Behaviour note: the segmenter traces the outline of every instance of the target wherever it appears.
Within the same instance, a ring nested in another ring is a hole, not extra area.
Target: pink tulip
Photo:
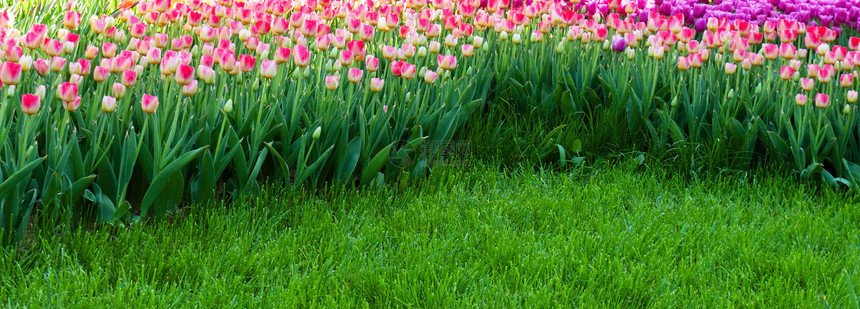
[[[378,70],[379,64],[379,59],[372,56],[369,56],[365,61],[366,70],[370,72],[375,72]]]
[[[129,31],[129,32],[132,37],[140,39],[141,38],[146,34],[147,29],[147,25],[141,22],[130,26]]]
[[[184,86],[190,84],[194,79],[194,68],[190,66],[186,65],[180,65],[175,72],[175,79],[177,83]]]
[[[23,42],[24,46],[31,50],[34,50],[40,47],[42,43],[43,39],[40,35],[32,32],[29,32],[25,34],[23,38]]]
[[[725,64],[725,73],[728,75],[732,75],[736,72],[737,68],[737,65],[733,63],[728,62],[726,63]]]
[[[355,68],[350,68],[347,75],[348,76],[348,80],[353,83],[356,83],[360,82],[363,76],[363,72],[361,69]]]
[[[325,87],[329,90],[336,90],[339,85],[339,76],[335,75],[332,75],[325,77]]]
[[[825,94],[821,93],[817,93],[815,97],[815,101],[816,107],[822,108],[826,108],[829,104],[829,96]]]
[[[254,68],[256,63],[256,59],[252,56],[248,55],[240,55],[239,57],[240,69],[243,73],[247,73],[252,71]]]
[[[411,79],[415,77],[416,71],[416,66],[408,63],[403,62],[401,66],[401,76],[407,79]]]
[[[103,96],[102,104],[101,107],[102,111],[106,113],[110,113],[114,111],[116,107],[116,98],[109,96],[105,95],[107,96]]]
[[[208,84],[213,84],[216,73],[211,67],[203,66],[204,65],[199,65],[197,69],[198,78],[199,78]]]
[[[449,70],[453,70],[456,68],[457,64],[456,58],[452,55],[437,55],[437,60],[438,64],[442,69]]]
[[[469,44],[465,44],[461,46],[462,54],[465,57],[471,57],[474,53],[474,46]]]
[[[293,58],[296,65],[300,67],[306,67],[310,64],[310,60],[311,54],[307,47],[303,45],[296,45],[293,50]]]
[[[102,46],[102,53],[103,57],[108,58],[112,58],[116,55],[117,49],[117,45],[113,44],[114,43],[105,42]]]
[[[845,88],[851,87],[853,84],[853,75],[851,74],[842,74],[840,77],[840,85]]]
[[[4,62],[0,67],[0,83],[7,85],[16,85],[20,82],[22,75],[22,67],[20,64],[12,62]]]
[[[14,62],[17,63],[23,55],[23,51],[21,47],[19,46],[10,46],[6,52],[6,60],[10,62]]]
[[[429,84],[433,84],[436,81],[438,77],[438,73],[437,73],[434,71],[429,70],[425,72],[424,78],[425,82]]]
[[[81,20],[81,14],[73,10],[70,10],[65,13],[63,20],[63,25],[67,28],[72,30],[77,29],[80,24]]]
[[[682,71],[686,71],[690,68],[690,64],[689,59],[688,57],[678,57],[677,64],[677,68]]]
[[[60,42],[56,40],[52,39],[48,39],[44,42],[43,47],[43,51],[50,56],[54,57],[58,56],[62,53],[63,49],[63,44]]]
[[[198,88],[198,81],[193,79],[190,83],[182,87],[182,91],[183,95],[187,96],[191,96],[195,94],[197,92]]]
[[[61,57],[56,56],[52,58],[51,63],[51,70],[54,72],[60,72],[65,68],[67,61],[66,59]]]
[[[366,41],[370,41],[373,39],[374,35],[374,27],[370,25],[363,25],[360,30],[359,32],[359,36],[361,40]]]
[[[133,70],[127,70],[122,72],[121,81],[122,85],[126,87],[132,87],[136,84],[137,76],[137,72]]]
[[[67,111],[72,112],[76,111],[80,106],[81,100],[80,96],[76,96],[75,99],[69,102],[63,101],[63,106]]]
[[[114,83],[112,86],[111,90],[112,96],[118,99],[122,99],[124,96],[126,92],[126,87],[123,85],[119,83]]]
[[[386,45],[382,47],[382,57],[390,61],[395,58],[397,53],[397,49],[395,47]]]
[[[78,85],[70,82],[66,82],[59,85],[58,90],[60,99],[66,102],[73,102],[78,96]]]
[[[151,96],[147,94],[143,94],[141,101],[141,108],[143,112],[150,114],[154,114],[156,111],[159,104],[159,102],[158,97],[154,96]]]
[[[286,63],[288,62],[291,56],[291,50],[288,48],[282,47],[278,47],[276,50],[274,55],[274,59],[277,64],[281,64]]]
[[[807,100],[808,99],[806,95],[802,94],[797,94],[795,97],[795,101],[798,106],[803,106],[806,104]]]
[[[763,47],[764,53],[764,57],[768,59],[769,60],[774,60],[778,58],[779,56],[779,48],[777,45],[771,44],[764,44]]]
[[[41,76],[45,76],[49,71],[50,67],[49,63],[45,60],[41,58],[38,58],[33,64],[33,66],[36,70]]]
[[[384,85],[384,81],[383,79],[375,78],[375,77],[371,79],[370,84],[370,88],[372,92],[380,92],[382,89]]]
[[[782,80],[786,80],[786,81],[791,79],[794,73],[794,68],[793,68],[789,66],[783,66],[780,71],[780,77]]]
[[[41,97],[33,94],[23,94],[21,101],[21,106],[22,112],[28,115],[32,115],[36,114],[39,110],[41,105]]]
[[[846,96],[847,98],[848,103],[856,103],[858,96],[858,92],[855,90],[851,90],[849,91],[848,91]]]
[[[276,62],[272,60],[264,59],[261,63],[260,73],[261,77],[269,79],[273,78],[277,73],[277,64]]]

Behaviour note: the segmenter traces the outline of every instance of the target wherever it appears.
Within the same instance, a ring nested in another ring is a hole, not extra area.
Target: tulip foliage
[[[3,84],[0,113],[0,228],[4,242],[21,238],[36,208],[48,220],[83,221],[112,224],[164,217],[182,203],[253,192],[264,180],[282,182],[285,186],[378,185],[418,178],[427,173],[434,158],[475,113],[506,99],[549,116],[578,114],[598,141],[644,145],[655,151],[680,154],[703,145],[715,155],[737,156],[745,165],[762,156],[793,163],[798,172],[855,188],[860,184],[860,143],[854,106],[860,41],[848,21],[828,19],[825,27],[801,22],[783,8],[768,8],[779,19],[726,19],[725,5],[697,5],[692,15],[666,4],[641,1],[480,1],[414,0],[390,2],[182,0],[125,1],[105,8],[90,2],[46,5],[40,1],[23,1],[0,11],[0,80]]]

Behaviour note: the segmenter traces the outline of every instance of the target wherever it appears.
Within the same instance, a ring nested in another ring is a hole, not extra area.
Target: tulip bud
[[[730,89],[728,95],[726,96],[730,99],[733,99],[735,96],[735,91],[734,89]]]
[[[627,48],[625,52],[628,60],[633,60],[635,56],[635,49],[631,48]]]
[[[755,95],[760,95],[762,91],[762,84],[758,84],[755,89],[754,91]]]
[[[514,33],[512,37],[512,42],[515,44],[520,44],[521,42],[521,37],[519,33]]]
[[[14,85],[9,85],[6,90],[6,97],[10,97],[14,95],[15,94],[16,86]]]
[[[46,92],[46,86],[42,85],[40,85],[36,88],[35,95],[36,95],[44,99]]]
[[[225,104],[223,108],[223,111],[226,113],[231,113],[233,110],[233,103],[232,99],[229,99]]]
[[[673,108],[678,106],[678,101],[677,97],[674,97],[670,104],[671,108],[672,106]]]
[[[320,138],[321,132],[321,127],[317,127],[314,131],[312,135],[312,137],[314,140],[318,140]]]
[[[843,114],[847,115],[850,114],[851,110],[851,106],[846,104],[843,108]]]

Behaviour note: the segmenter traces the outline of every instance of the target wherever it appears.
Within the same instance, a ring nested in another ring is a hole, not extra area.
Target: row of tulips
[[[115,14],[103,14],[91,3],[68,2],[41,15],[25,12],[40,2],[25,2],[0,13],[0,78],[3,84],[0,100],[0,222],[4,242],[21,238],[36,208],[45,220],[90,221],[112,224],[166,216],[180,204],[254,191],[264,179],[291,186],[378,185],[420,177],[428,172],[430,159],[465,125],[471,114],[502,96],[552,115],[579,113],[593,130],[608,124],[614,136],[647,143],[654,150],[671,151],[683,144],[704,144],[728,153],[749,156],[763,152],[797,164],[799,170],[856,186],[857,133],[849,102],[855,78],[841,77],[853,74],[859,41],[831,29],[783,19],[761,23],[710,17],[705,31],[698,31],[684,15],[663,16],[653,7],[611,1],[543,2],[410,0],[395,3],[312,1],[154,1],[121,2]],[[812,109],[797,94],[813,96],[821,103]],[[791,79],[782,80],[781,66],[789,66]],[[592,5],[608,14],[587,15]],[[807,91],[802,75],[816,79]],[[839,73],[841,87],[827,79]]]

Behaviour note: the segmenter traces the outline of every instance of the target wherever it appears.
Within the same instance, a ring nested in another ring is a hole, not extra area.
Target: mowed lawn
[[[0,254],[0,304],[15,307],[246,307],[253,308],[326,306],[331,307],[549,307],[553,306],[664,307],[852,307],[857,305],[856,284],[860,284],[860,208],[854,196],[797,182],[791,175],[756,172],[692,179],[656,169],[639,170],[623,164],[568,173],[552,173],[527,170],[504,171],[477,163],[473,167],[436,169],[430,179],[404,187],[310,195],[270,189],[227,205],[216,204],[189,206],[171,220],[138,227],[44,233],[28,241],[27,248]]]

